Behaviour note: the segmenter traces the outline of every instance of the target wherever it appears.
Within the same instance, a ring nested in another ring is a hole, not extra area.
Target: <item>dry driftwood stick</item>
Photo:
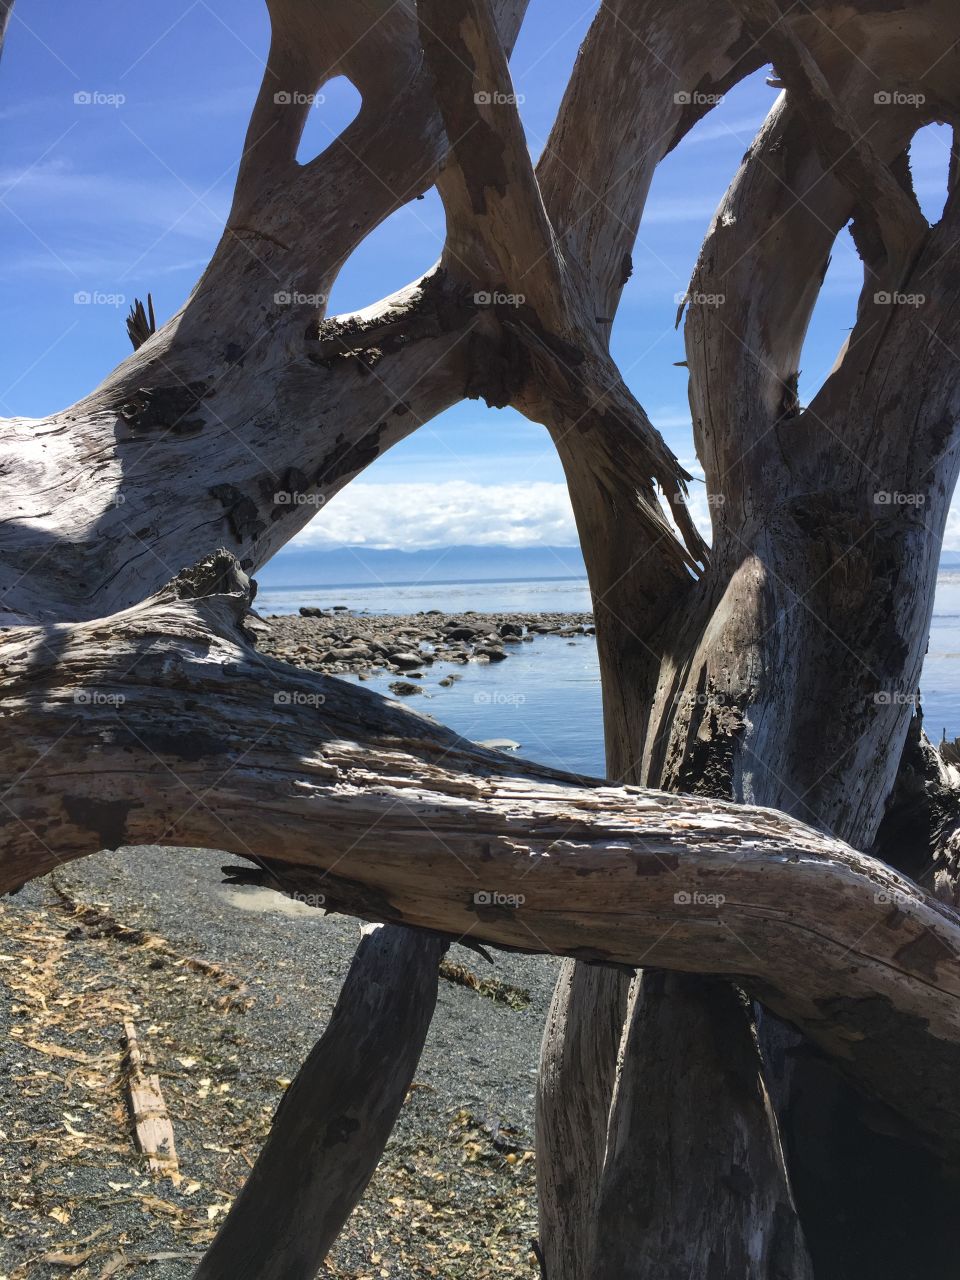
[[[146,1158],[151,1171],[162,1176],[168,1176],[176,1186],[181,1180],[172,1124],[161,1091],[159,1077],[155,1074],[147,1074],[134,1023],[124,1019],[123,1028],[127,1049],[127,1084],[129,1108],[134,1121],[136,1142],[139,1149]]]

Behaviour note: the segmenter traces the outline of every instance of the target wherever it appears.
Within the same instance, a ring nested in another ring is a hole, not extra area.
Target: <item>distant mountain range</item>
[[[256,576],[262,586],[272,588],[307,586],[358,586],[426,582],[432,583],[532,579],[538,580],[586,577],[586,571],[579,547],[537,547],[473,546],[468,545],[420,551],[381,550],[358,546],[323,549],[293,547],[282,550]],[[940,566],[945,569],[960,568],[960,551],[946,550],[941,553]]]
[[[456,546],[421,551],[378,550],[364,547],[310,548],[286,547],[255,575],[260,586],[274,588],[321,585],[338,586],[357,586],[425,582],[451,582],[586,577],[586,571],[579,547],[555,547]]]

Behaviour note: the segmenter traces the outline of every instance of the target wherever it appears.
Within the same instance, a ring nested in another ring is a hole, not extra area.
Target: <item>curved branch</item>
[[[420,0],[418,11],[422,41],[433,73],[435,94],[450,141],[450,156],[438,184],[448,218],[444,262],[454,274],[461,268],[475,287],[493,289],[506,285],[520,292],[548,326],[558,333],[566,329],[567,294],[571,286],[566,282],[532,166],[505,55],[492,18],[489,0]]]
[[[257,860],[287,889],[324,894],[331,909],[513,948],[605,962],[729,975],[826,1050],[852,1078],[910,1118],[931,1145],[960,1154],[960,922],[954,913],[884,866],[778,812],[630,788],[574,785],[565,775],[487,752],[407,710],[339,680],[306,674],[257,655],[241,632],[248,594],[231,558],[221,552],[141,606],[107,619],[50,629],[18,629],[0,637],[4,682],[4,764],[14,782],[5,796],[0,885],[9,888],[97,848],[143,843],[219,847]]]
[[[867,229],[886,250],[888,287],[897,290],[913,263],[929,227],[915,200],[908,194],[876,152],[867,135],[838,100],[812,52],[803,43],[781,9],[778,0],[731,0],[734,9],[739,12],[758,45],[773,56],[779,75],[807,123],[826,171],[833,170],[857,201],[860,216]]]

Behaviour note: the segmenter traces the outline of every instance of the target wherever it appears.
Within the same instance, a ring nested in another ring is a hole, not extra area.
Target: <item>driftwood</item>
[[[172,1125],[163,1097],[158,1074],[147,1074],[133,1021],[125,1020],[123,1026],[127,1057],[127,1078],[128,1102],[134,1125],[137,1146],[146,1158],[149,1169],[154,1173],[171,1178],[175,1185],[181,1181]]]
[[[4,764],[19,781],[8,794],[0,887],[11,888],[61,862],[110,846],[145,844],[218,846],[266,866],[282,888],[320,896],[331,909],[526,951],[547,951],[593,961],[732,975],[838,1059],[847,1073],[909,1117],[926,1143],[960,1153],[960,1100],[951,1088],[960,1002],[960,922],[954,913],[885,866],[779,812],[634,788],[584,787],[565,775],[489,752],[368,691],[266,659],[254,650],[241,630],[248,605],[247,581],[224,552],[138,607],[111,618],[44,631],[25,627],[0,636],[5,716],[18,730],[5,736]]]
[[[701,1216],[692,1195],[631,1226],[636,1251],[686,1275],[692,1220],[706,1257],[741,1266],[734,1235],[750,1236],[749,1267],[764,1267],[791,1240],[793,1280],[845,1267],[843,1280],[951,1277],[948,1214],[959,1138],[956,914],[903,875],[904,870],[955,903],[955,830],[876,842],[902,767],[931,613],[939,545],[959,463],[960,207],[954,162],[943,220],[928,228],[911,190],[906,156],[915,131],[934,119],[960,124],[960,18],[949,0],[816,0],[791,8],[765,0],[611,0],[599,7],[540,161],[530,166],[507,68],[525,1],[333,5],[271,0],[272,43],[223,240],[189,301],[81,403],[48,418],[0,423],[0,489],[5,499],[0,586],[6,768],[0,882],[9,888],[63,860],[122,842],[196,843],[255,857],[282,883],[364,917],[568,957],[545,1037],[539,1113],[541,1244],[551,1280],[623,1273],[623,1243],[592,1224],[621,1221],[665,1137],[644,1121],[642,1098],[682,1079],[689,1096],[711,1096],[720,1132],[737,1135],[743,1215],[732,1228],[723,1188]],[[318,506],[419,425],[467,395],[514,407],[547,427],[564,465],[595,602],[611,787],[592,786],[484,751],[395,706],[263,660],[241,634],[247,594],[232,558],[207,559],[220,543],[252,573],[307,522]],[[610,357],[609,338],[655,167],[726,91],[770,58],[784,87],[711,224],[683,309],[692,418],[715,528],[709,553],[688,515],[685,474]],[[449,233],[439,267],[353,316],[326,317],[324,300],[345,258],[393,209],[438,183]],[[826,383],[805,407],[796,394],[803,341],[835,238],[849,221],[865,270],[856,323]],[[295,159],[311,96],[334,71],[353,80],[364,106],[336,143],[304,167]],[[627,1016],[625,975],[600,963],[709,975],[638,984]],[[747,1052],[748,1014],[720,976],[754,997],[762,1059]],[[682,1119],[689,1146],[708,1148],[710,1120],[689,1112]],[[720,1073],[712,1046],[719,1037],[739,1069]],[[821,1118],[817,1145],[802,1140],[809,1115]],[[903,1248],[899,1223],[921,1224]],[[765,1086],[777,1115],[756,1103]]]

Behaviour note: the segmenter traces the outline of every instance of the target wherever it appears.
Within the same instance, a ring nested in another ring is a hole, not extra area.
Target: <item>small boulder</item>
[[[389,686],[389,690],[397,696],[408,696],[420,694],[424,692],[421,686],[412,683],[408,681],[399,680],[392,682]]]
[[[422,665],[425,660],[423,655],[413,653],[409,651],[402,651],[390,654],[390,660],[393,665],[402,670],[410,670],[418,668]]]
[[[498,662],[505,659],[507,655],[501,647],[491,644],[484,644],[475,646],[474,651],[474,656],[484,658],[492,662]]]

